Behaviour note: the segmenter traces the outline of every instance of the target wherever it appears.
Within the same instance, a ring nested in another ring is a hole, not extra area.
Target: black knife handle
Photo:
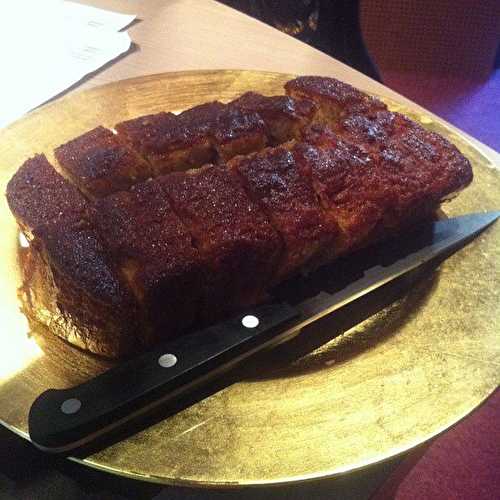
[[[229,320],[192,334],[183,336],[162,344],[153,350],[122,364],[76,387],[62,390],[50,389],[41,394],[32,404],[29,415],[29,432],[32,442],[41,449],[54,452],[65,452],[87,443],[135,414],[144,412],[147,408],[185,392],[196,382],[250,355],[285,331],[285,324],[298,317],[297,311],[287,304],[268,304],[248,311]]]

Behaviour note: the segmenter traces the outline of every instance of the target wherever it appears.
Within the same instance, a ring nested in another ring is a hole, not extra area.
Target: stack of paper
[[[0,50],[2,65],[2,76],[0,80],[0,127],[4,126],[68,88],[87,74],[96,70],[129,49],[131,41],[127,33],[119,31],[129,24],[136,16],[119,14],[75,3],[52,0],[19,0],[9,3],[7,11],[2,14],[0,21]]]

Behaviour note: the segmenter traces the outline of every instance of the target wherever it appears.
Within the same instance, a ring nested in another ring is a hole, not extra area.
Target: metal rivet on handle
[[[158,364],[162,367],[165,368],[169,368],[173,366],[177,363],[177,357],[172,354],[168,353],[160,356],[158,360]]]
[[[82,405],[81,401],[75,398],[71,398],[66,400],[61,404],[60,408],[63,413],[68,414],[73,414],[79,411]]]
[[[244,327],[249,328],[254,328],[258,326],[259,324],[259,319],[255,316],[251,315],[247,315],[242,318],[241,322]]]

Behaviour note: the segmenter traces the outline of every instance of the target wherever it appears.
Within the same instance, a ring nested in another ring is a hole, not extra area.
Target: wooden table
[[[111,10],[137,15],[138,19],[127,29],[134,44],[128,53],[89,76],[67,92],[73,92],[122,79],[163,72],[200,69],[254,69],[297,74],[309,74],[331,76],[345,81],[367,91],[409,102],[402,96],[342,63],[315,49],[306,45],[279,31],[212,0],[87,0],[80,2]],[[370,472],[356,479],[349,485],[342,480],[341,490],[312,488],[308,496],[316,498],[336,498],[344,488],[343,498],[362,498],[360,487],[368,494],[393,467],[389,464],[383,464],[377,472]],[[91,483],[98,474],[85,471],[83,467],[70,464],[66,466],[47,458],[50,467],[57,468],[57,472],[48,471],[61,485],[62,490],[75,488],[74,478],[89,476],[87,483]],[[22,454],[31,454],[29,460],[38,463],[46,460],[26,443],[19,444],[20,438],[8,435],[6,430],[0,437],[2,442],[7,442],[7,449],[22,449]],[[494,163],[500,165],[500,155],[488,147],[470,138]],[[144,486],[139,495],[134,486],[131,491],[134,497],[149,497],[158,495],[158,488]],[[155,498],[186,498],[183,492],[170,490]],[[300,498],[298,491],[288,490],[289,498]],[[208,498],[204,492],[199,497],[193,492],[188,492],[189,498]],[[44,487],[33,484],[37,499]],[[61,479],[61,467],[68,467],[64,471],[71,479]],[[124,496],[119,498],[129,498],[127,493],[120,491]],[[269,498],[278,498],[274,492]],[[239,498],[248,498],[244,493]],[[18,456],[13,460],[19,464]],[[110,489],[109,482],[105,489]]]

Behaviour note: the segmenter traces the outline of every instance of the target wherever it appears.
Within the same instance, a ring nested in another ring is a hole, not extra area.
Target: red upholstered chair
[[[403,94],[463,129],[494,148],[500,151],[500,70],[493,67],[499,45],[500,33],[500,0],[362,0],[360,13],[363,36],[368,50],[379,70],[384,84]]]

